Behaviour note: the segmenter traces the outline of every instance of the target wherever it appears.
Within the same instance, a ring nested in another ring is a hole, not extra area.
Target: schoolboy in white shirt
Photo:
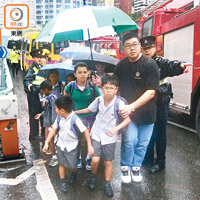
[[[118,123],[116,117],[115,112],[116,100],[118,97],[116,95],[118,88],[118,82],[117,77],[113,76],[107,76],[102,77],[102,87],[103,95],[97,98],[90,104],[88,108],[77,111],[74,113],[79,114],[93,112],[93,113],[97,112],[96,119],[91,130],[92,145],[94,149],[94,153],[91,164],[92,168],[88,185],[89,189],[93,190],[95,188],[96,180],[96,175],[98,167],[100,161],[100,157],[104,159],[105,169],[105,180],[104,191],[106,196],[110,197],[114,196],[110,182],[112,175],[112,161],[114,160],[116,143],[118,135],[118,131],[126,126],[130,123],[130,118],[126,117],[121,123]],[[120,98],[119,103],[119,110],[126,104]]]

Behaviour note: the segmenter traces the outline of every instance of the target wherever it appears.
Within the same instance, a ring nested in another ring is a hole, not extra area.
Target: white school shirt
[[[77,136],[72,130],[71,127],[71,119],[74,114],[74,112],[72,112],[66,119],[63,117],[61,117],[59,124],[58,140],[56,145],[57,145],[62,149],[60,150],[64,151],[65,147],[69,153],[71,151],[73,150],[77,147],[79,140]],[[80,131],[83,132],[87,130],[87,128],[78,117],[76,121],[77,122],[75,122]],[[53,127],[57,129],[58,128],[57,117],[53,125]]]
[[[117,97],[115,96],[114,98],[106,108],[104,105],[104,100],[103,95],[99,97],[98,97],[89,105],[88,109],[93,112],[95,112],[98,110],[97,106],[98,98],[100,102],[99,105],[99,110],[96,116],[96,119],[91,130],[91,135],[92,139],[96,140],[97,142],[101,142],[102,146],[103,145],[114,143],[117,141],[117,136],[118,136],[117,132],[114,136],[111,137],[106,135],[106,132],[113,128],[117,125],[117,121],[114,114],[114,104],[115,100]],[[119,105],[119,109],[120,109],[126,104],[121,100],[120,100]]]

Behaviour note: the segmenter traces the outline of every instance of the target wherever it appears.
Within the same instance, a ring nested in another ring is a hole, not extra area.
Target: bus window
[[[145,22],[144,21],[142,33],[142,37],[151,36],[153,32],[153,17],[150,18],[150,19]]]
[[[62,42],[58,42],[54,43],[54,54],[60,54],[60,49],[63,48],[69,47],[69,42],[68,41],[64,41]]]
[[[36,43],[34,38],[32,41],[32,49],[30,50],[35,50],[36,48]]]
[[[12,49],[14,45],[16,46],[16,50],[20,50],[21,48],[21,40],[8,40],[7,47],[8,49]]]
[[[38,45],[39,49],[48,49],[51,53],[51,43],[45,42],[38,42]]]
[[[97,41],[96,46],[96,50],[98,53],[100,49],[100,45]]]
[[[31,41],[27,40],[26,41],[25,51],[26,51],[25,53],[28,57],[29,52],[30,42]]]

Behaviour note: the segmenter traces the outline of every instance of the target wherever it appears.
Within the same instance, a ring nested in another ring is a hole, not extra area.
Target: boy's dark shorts
[[[79,150],[79,146],[75,149],[69,152],[68,152],[65,147],[64,151],[61,150],[59,146],[56,145],[56,151],[57,151],[56,153],[58,161],[59,166],[60,165],[63,165],[67,168],[74,169],[72,168],[77,168],[77,163],[80,151]]]
[[[94,149],[94,155],[92,156],[97,157],[101,157],[103,160],[108,161],[113,161],[115,158],[115,154],[116,142],[114,143],[103,145],[102,146],[101,142],[97,142],[97,141],[92,139],[92,145]]]

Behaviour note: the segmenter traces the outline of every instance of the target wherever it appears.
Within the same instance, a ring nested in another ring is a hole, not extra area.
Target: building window
[[[65,3],[70,3],[70,0],[65,0]]]
[[[40,16],[36,16],[37,21],[38,20],[43,18]]]
[[[61,0],[56,0],[56,3],[61,3]]]
[[[45,10],[45,14],[48,14],[48,10]]]
[[[45,16],[45,19],[48,19],[48,16]]]
[[[41,24],[41,21],[36,21],[36,24]]]
[[[70,5],[66,5],[65,7],[66,9],[70,8]]]
[[[41,3],[43,1],[39,0],[36,0],[36,3]]]
[[[53,8],[53,5],[49,5],[49,8]]]
[[[45,3],[48,3],[48,0],[45,0]]]
[[[41,9],[41,5],[36,5],[36,9]]]
[[[48,9],[48,5],[45,5],[45,9]]]
[[[36,11],[36,14],[41,14],[41,11]]]
[[[60,8],[62,6],[60,5],[56,5],[56,8]]]
[[[59,14],[59,10],[56,10],[56,14]]]
[[[49,0],[50,3],[54,2],[52,1],[54,0]]]
[[[48,12],[52,14],[53,12],[53,10],[51,10]]]

